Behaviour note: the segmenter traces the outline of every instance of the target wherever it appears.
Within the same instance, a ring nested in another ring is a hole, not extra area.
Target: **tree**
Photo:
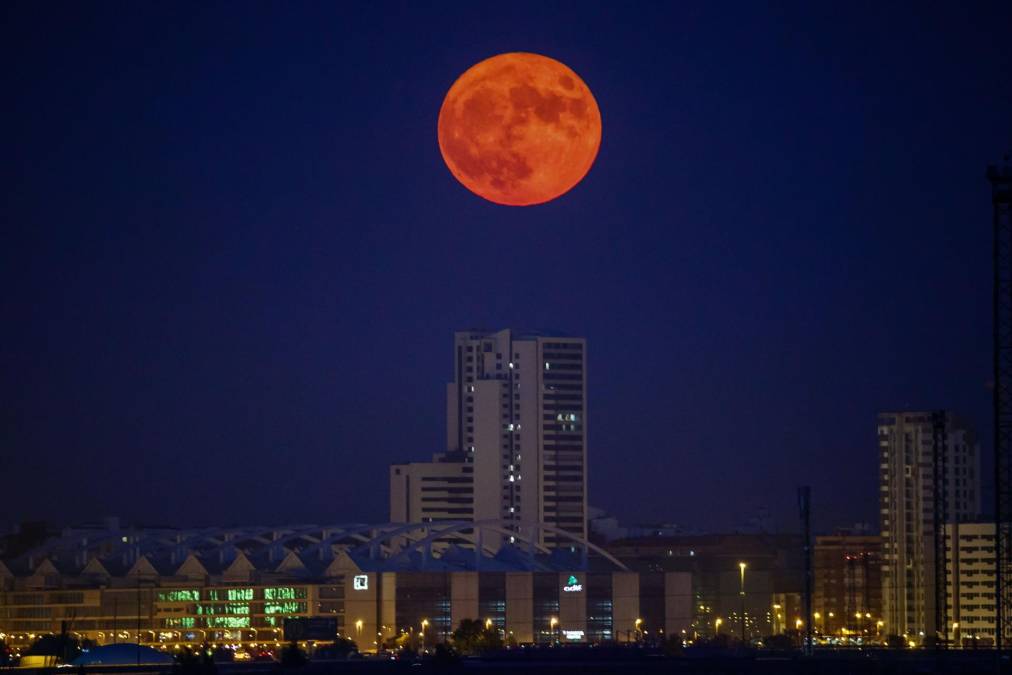
[[[183,648],[176,657],[178,667],[178,672],[182,675],[213,675],[218,671],[206,643],[196,650],[188,646],[183,647]]]
[[[433,658],[433,663],[438,667],[445,667],[459,662],[459,654],[451,646],[446,643],[438,643],[435,648],[435,652]]]
[[[330,658],[345,659],[359,651],[357,645],[353,640],[342,637],[337,637],[331,645],[318,648],[315,655],[320,658]]]
[[[907,648],[907,641],[901,636],[893,634],[889,634],[886,639],[887,648],[901,650]]]
[[[677,634],[670,634],[665,640],[663,644],[663,652],[668,656],[681,656],[684,652],[684,645],[682,637]]]
[[[52,635],[45,635],[36,640],[25,653],[25,655],[36,656],[53,656],[63,663],[68,663],[77,657],[81,652],[84,645],[76,638],[67,633]]]
[[[303,666],[307,663],[308,659],[305,652],[299,647],[297,642],[293,640],[285,647],[282,650],[280,661],[283,666],[288,667],[299,667]]]
[[[458,652],[465,654],[477,654],[502,648],[503,643],[498,630],[494,625],[489,625],[479,620],[471,619],[463,619],[451,637],[453,645]]]
[[[795,646],[795,642],[790,636],[783,634],[774,635],[768,636],[763,640],[763,644],[766,649],[782,651],[787,651],[793,649]]]

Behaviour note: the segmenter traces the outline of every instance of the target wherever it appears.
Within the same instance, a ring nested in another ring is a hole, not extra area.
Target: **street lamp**
[[[422,652],[425,653],[425,630],[429,624],[428,619],[423,619],[421,623],[421,629],[420,633],[421,641]]]
[[[634,629],[636,633],[637,637],[637,643],[639,643],[642,636],[641,626],[643,622],[642,618],[637,618],[634,622]]]
[[[958,644],[957,632],[959,628],[959,622],[952,622],[952,641],[954,644]]]
[[[556,627],[558,624],[558,619],[555,617],[550,617],[550,629],[551,639],[553,643],[557,642],[556,635]]]
[[[745,640],[745,571],[747,566],[746,562],[739,562],[738,564],[740,571],[740,589],[741,611],[741,639],[744,644]]]
[[[715,619],[715,636],[720,634],[719,633],[719,628],[722,622],[724,621],[719,617]]]

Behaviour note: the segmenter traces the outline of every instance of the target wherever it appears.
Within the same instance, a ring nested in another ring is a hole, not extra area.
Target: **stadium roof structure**
[[[5,562],[7,573],[15,577],[52,575],[102,577],[171,576],[203,576],[248,577],[250,573],[272,574],[309,579],[330,577],[349,572],[556,571],[629,570],[623,563],[601,548],[576,535],[543,523],[488,520],[409,523],[217,527],[193,529],[155,528],[71,528],[20,557]],[[569,541],[569,545],[548,548],[538,542],[543,531]]]

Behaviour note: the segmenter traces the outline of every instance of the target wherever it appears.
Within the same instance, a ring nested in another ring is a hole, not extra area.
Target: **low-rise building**
[[[463,619],[482,619],[499,628],[506,642],[523,643],[625,641],[689,631],[692,609],[690,574],[676,572],[639,574],[587,541],[558,529],[551,534],[569,538],[570,547],[551,551],[537,535],[493,550],[482,543],[515,531],[512,522],[453,521],[378,525],[89,531],[86,537],[72,531],[0,566],[0,639],[21,648],[43,634],[65,632],[103,644],[128,641],[170,650],[203,643],[272,649],[283,642],[286,617],[333,617],[337,633],[355,640],[362,651],[372,651],[405,635],[434,643],[446,640]]]
[[[631,569],[642,572],[684,572],[691,575],[693,587],[693,617],[692,630],[696,637],[712,637],[717,631],[752,640],[776,633],[783,621],[778,622],[775,596],[800,592],[802,583],[800,537],[792,535],[756,534],[710,534],[705,535],[649,536],[623,539],[608,544],[608,550]]]
[[[947,638],[953,644],[971,647],[993,645],[996,625],[995,588],[996,563],[995,558],[995,524],[988,522],[954,523],[946,525],[946,540]]]
[[[842,531],[834,535],[816,537],[814,547],[813,584],[813,613],[816,631],[822,634],[837,636],[881,636],[889,633],[882,614],[882,539],[879,535],[853,534]]]

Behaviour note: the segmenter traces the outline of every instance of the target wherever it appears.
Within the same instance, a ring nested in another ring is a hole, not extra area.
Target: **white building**
[[[946,525],[946,583],[948,598],[948,637],[954,645],[972,646],[976,639],[978,647],[993,645],[996,625],[995,592],[995,523],[959,523]]]
[[[947,626],[936,626],[935,565],[936,556],[935,523],[936,469],[942,478],[937,494],[945,496],[944,509],[940,514],[942,522],[953,523],[970,521],[978,517],[981,499],[979,446],[972,431],[950,413],[943,411],[930,412],[882,412],[878,418],[878,436],[880,463],[880,511],[883,542],[883,612],[885,633],[910,636],[912,640],[945,633]]]
[[[551,547],[564,540],[551,529],[556,528],[585,538],[587,533],[586,346],[583,338],[515,334],[508,329],[492,333],[473,331],[456,332],[454,339],[454,380],[447,385],[447,452],[434,458],[435,467],[423,468],[424,464],[396,465],[391,468],[391,518],[399,521],[419,517],[509,521],[515,530],[527,522],[549,526],[536,533],[524,533]],[[423,482],[404,477],[428,475],[431,489],[438,474],[446,478],[471,476],[472,513],[466,518],[464,502],[435,501],[436,495],[422,496]],[[432,513],[408,514],[405,505],[429,503]],[[443,506],[455,511],[444,515],[436,511]],[[467,465],[450,469],[450,462]]]

